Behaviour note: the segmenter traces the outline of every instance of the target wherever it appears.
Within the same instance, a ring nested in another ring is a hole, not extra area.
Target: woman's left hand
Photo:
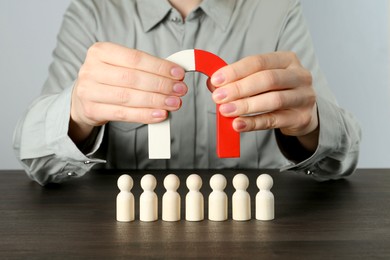
[[[220,111],[223,116],[230,117],[237,117],[233,122],[233,128],[237,131],[242,132],[271,129],[279,129],[285,135],[297,137],[307,150],[314,150],[318,142],[318,120],[315,91],[312,86],[312,77],[310,72],[303,67],[294,52],[276,52],[267,54],[247,57],[230,65],[224,67],[215,72],[211,78],[208,88],[215,88],[212,96],[215,103],[220,104]]]

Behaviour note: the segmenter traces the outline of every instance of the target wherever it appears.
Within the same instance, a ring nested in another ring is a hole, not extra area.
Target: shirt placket
[[[171,160],[171,167],[175,166],[179,168],[187,168],[195,164],[196,134],[196,110],[195,106],[196,102],[196,77],[195,73],[186,73],[185,81],[188,86],[188,92],[182,99],[182,108],[173,115],[171,127],[175,127],[177,131],[174,137],[172,158],[177,160]],[[178,31],[182,32],[181,43],[181,48],[182,50],[194,48],[195,44],[196,35],[199,28],[199,23],[195,14],[191,13],[188,17],[187,21],[184,22],[178,13],[176,17],[173,11],[170,21],[176,25]],[[175,149],[177,146],[178,150]]]

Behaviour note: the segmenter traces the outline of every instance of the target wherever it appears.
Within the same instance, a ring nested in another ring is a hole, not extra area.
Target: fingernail
[[[162,110],[156,110],[152,112],[152,117],[155,118],[165,118],[166,116],[166,111]]]
[[[214,85],[219,85],[224,83],[226,79],[225,80],[225,76],[221,73],[217,73],[213,75],[211,79],[211,83]]]
[[[234,120],[233,127],[233,128],[240,131],[241,130],[242,130],[246,129],[247,125],[245,121],[240,120],[236,120],[235,122]]]
[[[220,112],[224,114],[229,114],[235,112],[237,109],[236,105],[231,103],[227,104],[224,104],[220,106]]]
[[[186,94],[187,90],[187,88],[185,84],[181,82],[174,84],[173,89],[174,92],[180,94]]]
[[[184,68],[179,67],[175,67],[171,69],[171,76],[174,76],[172,77],[180,79],[184,78],[184,73],[185,73],[183,69]]]
[[[214,100],[218,102],[219,101],[223,101],[227,96],[226,90],[221,88],[222,89],[216,89],[213,93],[212,95]]]
[[[169,97],[165,99],[165,104],[170,107],[178,107],[180,104],[180,99],[176,97]]]

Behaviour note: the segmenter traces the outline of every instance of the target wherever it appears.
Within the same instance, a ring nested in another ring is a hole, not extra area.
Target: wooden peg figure
[[[208,216],[209,220],[216,221],[223,221],[227,220],[228,216],[228,199],[226,193],[223,191],[226,187],[227,182],[225,177],[220,174],[216,174],[211,177],[210,182],[210,187],[213,189],[209,196],[208,205]]]
[[[181,201],[180,196],[177,190],[179,188],[180,182],[179,178],[175,175],[174,174],[170,174],[165,177],[164,182],[164,186],[166,190],[166,191],[163,196],[162,203],[162,220],[167,221],[178,221],[180,220],[181,212],[180,205],[181,207]]]
[[[273,220],[274,218],[274,196],[272,192],[269,190],[272,188],[273,184],[273,180],[271,176],[267,174],[261,174],[257,179],[256,183],[258,188],[259,188],[259,191],[256,196],[256,219],[265,221],[268,220]]]
[[[125,174],[123,175],[122,175],[118,178],[117,185],[120,190],[119,194],[117,195],[116,204],[116,217],[117,221],[123,222],[127,222],[134,221],[134,195],[130,192],[133,187],[133,181],[132,177],[126,174]]]
[[[249,181],[248,177],[244,174],[241,173],[234,176],[233,181],[233,185],[236,190],[233,194],[232,199],[232,216],[233,220],[242,221],[246,221],[251,219],[251,205],[250,196],[248,192],[245,190],[247,189],[249,185]]]
[[[202,193],[201,194],[200,189],[202,186],[202,180],[200,176],[196,174],[192,174],[187,178],[186,183],[187,187],[189,191],[186,196],[186,220],[189,221],[200,221],[204,220],[204,199]]]
[[[141,186],[143,190],[143,192],[140,197],[140,221],[149,222],[158,220],[158,199],[156,193],[155,194],[154,190],[156,187],[157,183],[156,179],[153,175],[149,174],[142,176],[141,182]]]

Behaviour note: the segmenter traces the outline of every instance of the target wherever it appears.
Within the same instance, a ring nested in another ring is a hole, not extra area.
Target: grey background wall
[[[363,142],[359,167],[370,167],[375,168],[390,167],[390,91],[390,30],[389,26],[390,5],[388,0],[377,0],[373,1],[361,0],[302,0],[303,9],[309,26],[320,63],[340,104],[355,115],[361,123],[363,130]],[[1,84],[0,107],[1,120],[0,149],[0,169],[21,169],[14,156],[12,148],[12,137],[15,124],[32,100],[37,96],[46,77],[48,66],[51,60],[51,53],[55,45],[57,33],[65,10],[71,0],[33,0],[29,1],[19,0],[1,0],[0,5],[0,80]]]

